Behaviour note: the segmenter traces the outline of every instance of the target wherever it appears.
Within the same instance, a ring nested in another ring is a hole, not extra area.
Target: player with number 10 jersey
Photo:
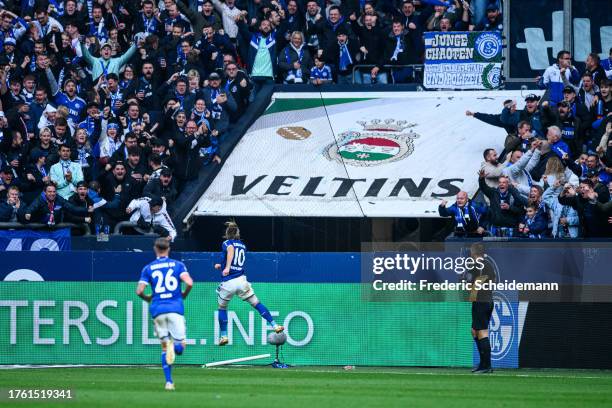
[[[245,245],[240,239],[240,233],[237,223],[230,221],[225,223],[226,227],[225,240],[222,244],[223,265],[219,263],[215,264],[215,269],[222,269],[221,283],[217,289],[218,307],[218,317],[220,332],[219,346],[228,344],[227,326],[228,322],[227,306],[234,295],[247,302],[256,309],[265,320],[266,320],[276,333],[280,333],[284,330],[283,326],[277,324],[272,317],[268,309],[259,301],[245,275],[245,269],[247,249]]]

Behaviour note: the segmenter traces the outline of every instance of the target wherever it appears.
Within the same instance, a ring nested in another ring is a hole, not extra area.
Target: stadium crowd
[[[64,222],[85,223],[106,229],[129,219],[144,227],[153,225],[164,235],[172,238],[177,234],[170,218],[176,199],[187,184],[197,179],[201,166],[221,162],[218,144],[244,112],[263,83],[353,83],[353,66],[367,65],[356,71],[355,83],[396,83],[414,81],[414,73],[408,65],[421,62],[422,32],[430,30],[502,30],[499,2],[487,0],[454,1],[424,0],[332,1],[314,0],[132,0],[1,0],[0,11],[0,222],[42,223],[52,225]]]
[[[571,54],[567,51],[558,52],[556,63],[549,67],[536,81],[541,88],[546,90],[542,97],[530,93],[524,98],[525,106],[520,110],[515,100],[506,100],[500,114],[489,114],[467,111],[465,115],[504,129],[507,133],[503,151],[498,153],[494,148],[485,149],[479,175],[479,185],[484,197],[476,197],[472,202],[464,192],[458,193],[456,202],[449,207],[445,201],[439,207],[440,216],[453,217],[456,236],[481,236],[486,235],[537,239],[546,238],[612,238],[612,48],[610,58],[602,62],[596,53],[588,55],[584,72],[579,73],[572,63]]]

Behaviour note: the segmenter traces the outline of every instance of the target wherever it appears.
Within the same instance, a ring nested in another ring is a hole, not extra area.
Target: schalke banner
[[[502,53],[502,37],[500,32],[428,32],[424,34],[425,52],[424,86],[428,88],[445,89],[494,89],[499,88],[501,79]]]
[[[48,231],[18,230],[0,230],[0,251],[66,251],[71,249],[70,229],[58,229],[60,230]]]

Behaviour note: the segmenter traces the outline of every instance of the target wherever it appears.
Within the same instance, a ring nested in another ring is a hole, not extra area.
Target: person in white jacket
[[[224,32],[231,38],[229,39],[235,40],[238,34],[237,18],[242,15],[242,11],[235,6],[235,0],[225,0],[225,2],[221,2],[220,0],[212,0],[214,6],[217,11],[221,14]]]
[[[170,241],[174,241],[177,234],[176,229],[167,211],[165,201],[159,197],[148,198],[150,197],[143,197],[132,200],[126,209],[126,213],[130,215],[130,221],[136,223],[143,228],[151,228],[161,236],[166,238]]]
[[[563,205],[559,203],[558,197],[564,187],[557,179],[554,184],[545,191],[542,197],[542,200],[548,208],[552,227],[552,238],[579,238],[580,224],[578,213],[570,205]]]
[[[509,162],[503,170],[503,174],[507,176],[524,198],[528,198],[530,190],[534,182],[529,172],[536,166],[540,159],[541,152],[538,148],[541,142],[537,141],[532,142],[529,150],[524,154],[519,150],[512,152]]]

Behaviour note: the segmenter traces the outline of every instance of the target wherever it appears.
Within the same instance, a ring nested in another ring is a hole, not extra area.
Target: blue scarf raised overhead
[[[348,43],[343,43],[345,44],[339,44],[339,53],[340,51],[339,60],[339,70],[342,71],[346,71],[353,62],[350,53],[348,49]]]

